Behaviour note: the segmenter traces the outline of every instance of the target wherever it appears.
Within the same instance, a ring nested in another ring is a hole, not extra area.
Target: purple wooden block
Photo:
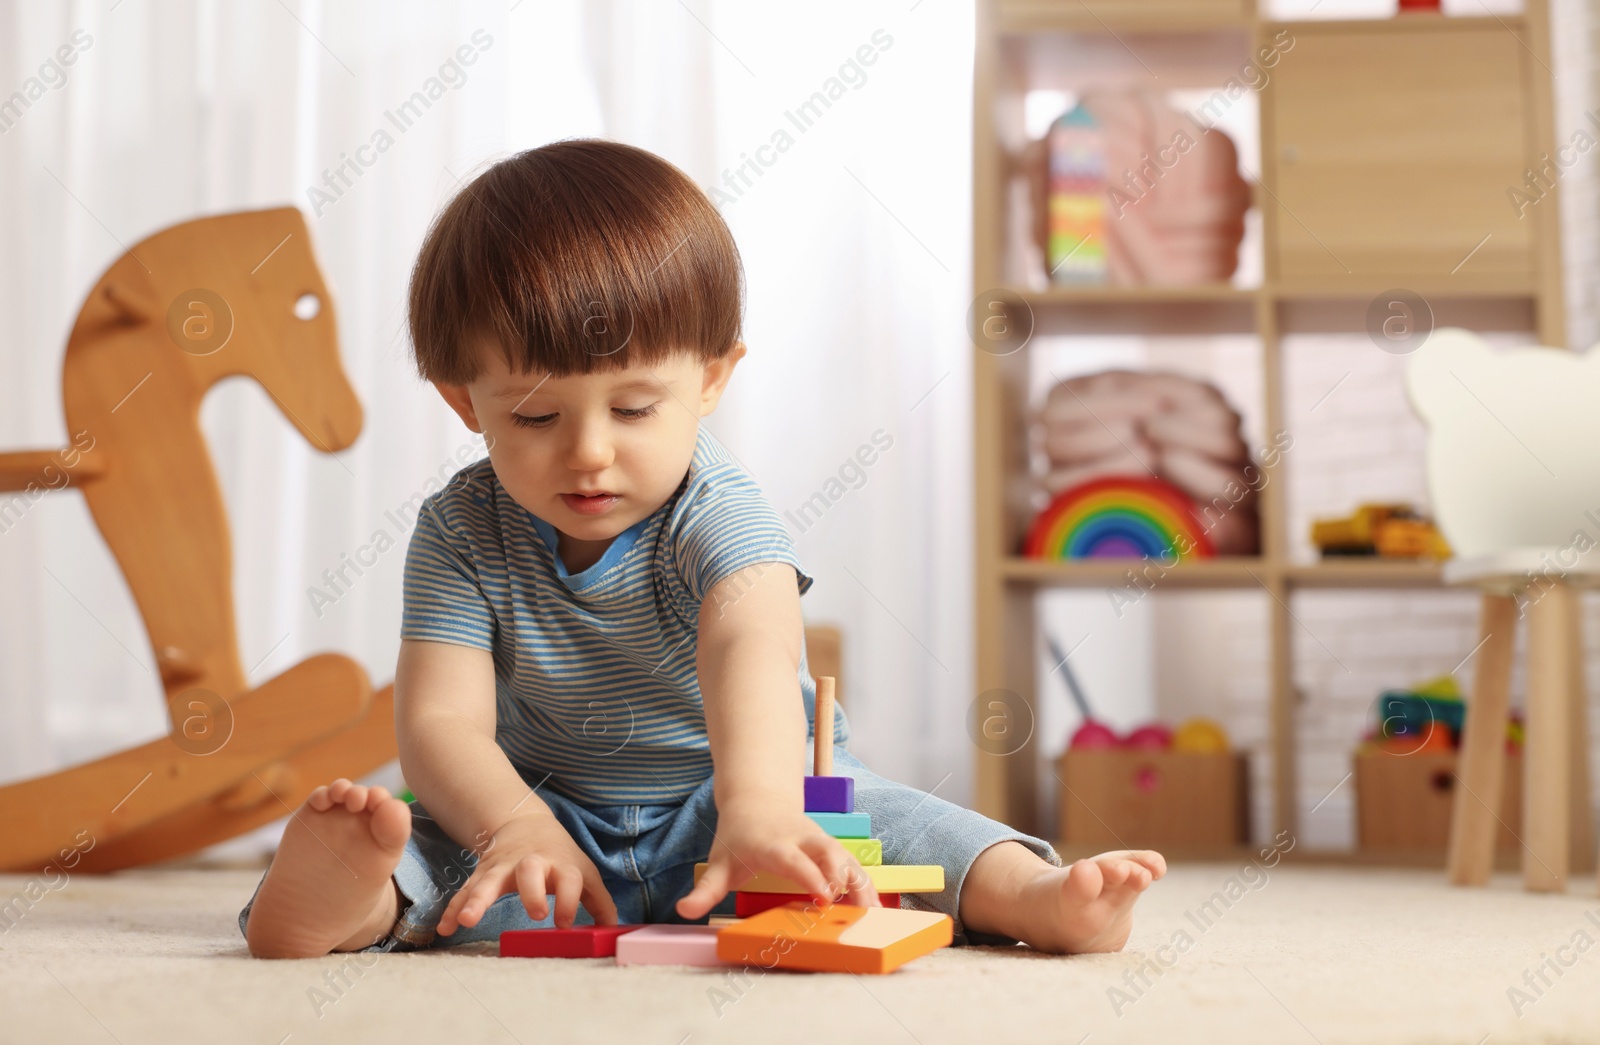
[[[854,781],[852,777],[824,776],[808,776],[804,777],[804,808],[806,813],[853,813]]]

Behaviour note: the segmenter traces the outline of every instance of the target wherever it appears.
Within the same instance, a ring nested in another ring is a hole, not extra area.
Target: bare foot
[[[1008,842],[986,849],[973,864],[964,883],[960,903],[964,923],[971,929],[1014,937],[1039,950],[1054,953],[1094,953],[1120,951],[1131,933],[1133,907],[1140,894],[1167,871],[1162,854],[1148,850],[1114,851],[1079,860],[1066,867],[1053,867],[1018,843]]]
[[[245,933],[250,952],[257,957],[313,957],[367,946],[391,931],[400,902],[391,877],[411,832],[409,806],[380,787],[366,787],[341,778],[315,789],[290,820],[265,879],[251,907]]]

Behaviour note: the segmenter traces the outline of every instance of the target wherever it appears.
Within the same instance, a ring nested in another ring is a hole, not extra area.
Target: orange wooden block
[[[947,915],[921,911],[833,904],[822,908],[799,902],[772,909],[721,929],[717,939],[717,957],[724,961],[767,968],[871,974],[887,973],[912,960],[951,944],[954,924]]]

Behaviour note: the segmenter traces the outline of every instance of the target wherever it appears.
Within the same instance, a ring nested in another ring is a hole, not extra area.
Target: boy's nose
[[[602,425],[586,424],[579,429],[569,450],[569,466],[575,471],[595,471],[609,466],[614,458],[614,452],[611,442]]]

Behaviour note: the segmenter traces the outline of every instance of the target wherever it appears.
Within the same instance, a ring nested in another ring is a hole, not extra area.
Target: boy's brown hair
[[[482,370],[482,342],[498,347],[512,372],[547,372],[557,377],[657,363],[677,352],[691,352],[708,363],[729,353],[740,338],[744,287],[740,257],[729,230],[705,194],[680,169],[646,150],[601,139],[572,139],[525,151],[491,166],[456,195],[433,222],[414,265],[409,292],[408,322],[416,365],[423,379],[456,386],[472,382]]]

